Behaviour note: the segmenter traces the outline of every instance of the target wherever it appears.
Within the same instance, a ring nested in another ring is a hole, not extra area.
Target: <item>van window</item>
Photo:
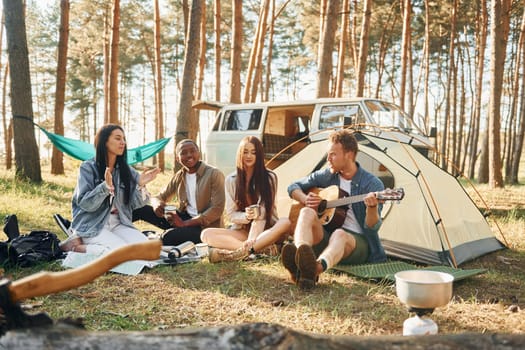
[[[212,131],[217,131],[219,130],[221,115],[220,111],[219,113],[217,113],[215,121],[213,126]]]
[[[356,104],[350,105],[340,105],[326,106],[321,109],[319,128],[320,130],[330,128],[355,124],[364,124],[366,121],[363,112],[360,107],[360,106]]]
[[[261,119],[262,111],[261,109],[248,109],[244,110],[233,110],[225,111],[225,115],[223,121],[222,130],[234,130],[238,131],[253,130],[257,130],[259,127]]]

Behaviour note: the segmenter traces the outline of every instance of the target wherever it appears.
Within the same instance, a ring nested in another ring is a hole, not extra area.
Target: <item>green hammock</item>
[[[43,131],[56,148],[74,158],[81,160],[87,160],[95,157],[95,149],[92,144],[82,141],[69,138],[56,134],[50,132],[35,124],[39,129]],[[163,149],[170,140],[172,138],[163,138],[145,145],[130,149],[127,150],[127,162],[131,165],[141,162],[155,155]]]

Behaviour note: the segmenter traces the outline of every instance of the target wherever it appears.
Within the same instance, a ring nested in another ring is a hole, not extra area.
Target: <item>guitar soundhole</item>
[[[322,199],[318,207],[318,213],[321,214],[324,212],[327,206],[327,200]]]

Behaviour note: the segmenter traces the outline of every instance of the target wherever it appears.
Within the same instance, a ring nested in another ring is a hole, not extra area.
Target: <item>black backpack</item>
[[[6,242],[0,242],[0,265],[9,266],[15,266],[26,267],[33,266],[42,262],[47,262],[64,257],[64,253],[59,246],[60,241],[54,233],[47,231],[32,231],[24,235],[18,235],[18,227],[15,215],[11,215],[6,218],[6,223],[4,227],[4,231],[10,239]]]

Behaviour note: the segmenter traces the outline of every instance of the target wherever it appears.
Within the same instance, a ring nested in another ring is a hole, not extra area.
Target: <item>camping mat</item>
[[[373,279],[395,281],[394,274],[401,271],[418,269],[435,271],[449,273],[454,277],[454,281],[456,281],[470,277],[479,274],[485,273],[487,269],[463,269],[446,266],[437,266],[419,267],[406,262],[398,261],[389,261],[389,262],[373,264],[351,265],[337,265],[331,269],[334,270],[346,273],[355,276],[367,279]]]

